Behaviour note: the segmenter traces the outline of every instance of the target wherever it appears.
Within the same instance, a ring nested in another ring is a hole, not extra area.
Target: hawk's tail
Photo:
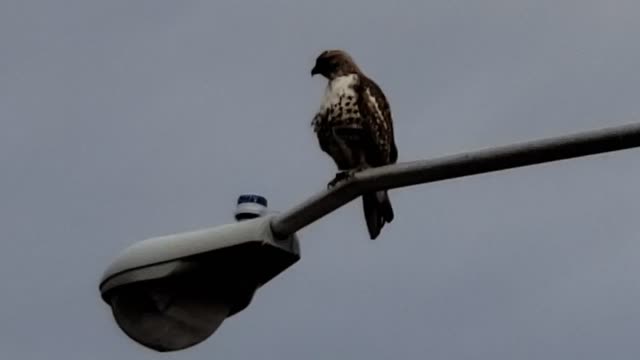
[[[365,218],[370,236],[372,240],[376,239],[385,223],[389,223],[393,220],[394,216],[393,210],[386,190],[372,193],[367,193],[362,196]]]

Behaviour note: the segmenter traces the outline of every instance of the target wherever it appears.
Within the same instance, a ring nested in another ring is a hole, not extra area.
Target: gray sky
[[[0,281],[3,295],[0,310],[0,350],[6,359],[291,359],[637,359],[640,354],[640,304],[638,149],[392,191],[396,218],[375,242],[368,240],[359,200],[301,231],[303,258],[295,266],[261,289],[248,309],[230,319],[208,341],[182,352],[161,355],[132,342],[117,328],[106,305],[99,298],[98,283],[104,269],[123,248],[145,238],[231,222],[236,195],[251,191],[267,196],[273,209],[284,210],[323,188],[334,175],[334,164],[320,151],[309,125],[326,83],[308,75],[316,55],[326,48],[345,48],[382,87],[391,101],[401,162],[640,120],[639,1],[548,0],[316,1],[51,1],[5,0],[0,3],[0,234]]]

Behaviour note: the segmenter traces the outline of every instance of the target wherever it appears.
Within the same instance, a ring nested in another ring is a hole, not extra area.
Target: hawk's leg
[[[330,189],[340,183],[348,180],[352,178],[356,172],[360,171],[367,167],[365,158],[362,146],[363,128],[358,124],[346,124],[348,125],[334,126],[331,130],[336,150],[334,158],[340,171],[336,175],[333,180],[329,182],[328,187]]]

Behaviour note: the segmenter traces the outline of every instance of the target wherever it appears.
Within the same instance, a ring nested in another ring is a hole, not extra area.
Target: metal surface
[[[291,252],[299,253],[297,238],[293,237],[290,241],[273,241],[270,229],[270,215],[237,223],[228,224],[216,227],[152,238],[135,243],[126,249],[111,263],[102,276],[100,288],[103,293],[113,287],[125,282],[133,281],[140,278],[161,277],[174,270],[180,263],[170,263],[191,256],[239,245],[251,241],[267,242]],[[135,274],[126,274],[132,270],[136,270]],[[166,266],[158,266],[163,264],[171,264]],[[145,266],[150,268],[144,270]]]
[[[504,146],[427,160],[407,162],[365,170],[356,174],[353,178],[328,191],[323,191],[291,209],[274,217],[271,222],[272,232],[279,237],[286,237],[354,199],[366,192],[383,189],[390,189],[496,171],[578,157],[632,148],[640,146],[640,122],[627,125],[607,128]]]
[[[174,351],[190,347],[203,341],[214,333],[225,319],[243,310],[249,305],[258,289],[295,263],[300,259],[299,241],[295,234],[282,240],[275,238],[270,227],[271,219],[272,215],[216,227],[152,238],[136,243],[125,249],[105,271],[100,284],[101,297],[110,306],[116,323],[130,338],[144,346],[159,351]]]

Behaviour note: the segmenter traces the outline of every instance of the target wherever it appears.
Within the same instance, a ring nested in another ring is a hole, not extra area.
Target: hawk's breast
[[[354,85],[358,82],[357,74],[352,74],[336,78],[329,82],[326,90],[319,110],[313,121],[313,125],[316,132],[321,128],[345,125],[352,125],[356,124],[360,121],[360,117],[357,100],[357,94],[354,89]]]

